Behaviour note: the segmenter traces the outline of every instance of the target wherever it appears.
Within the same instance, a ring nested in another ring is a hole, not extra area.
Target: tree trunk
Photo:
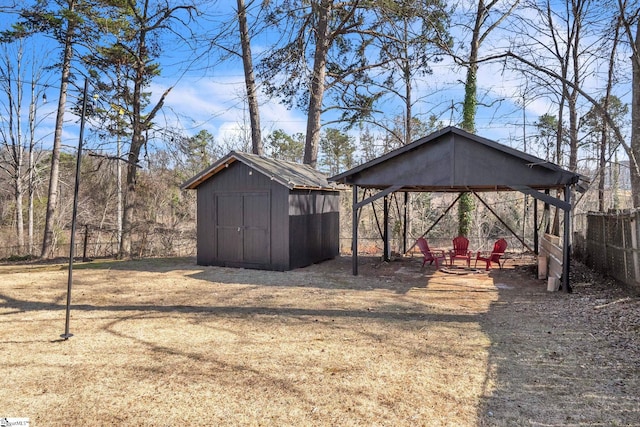
[[[36,91],[36,78],[33,78],[31,85],[31,99],[29,117],[29,135],[28,166],[28,175],[27,179],[28,185],[27,191],[28,199],[28,223],[27,227],[28,233],[27,237],[28,252],[29,256],[34,254],[34,204],[35,182],[35,176],[34,172],[35,164],[35,147],[36,143],[35,139],[36,121],[38,97]]]
[[[631,58],[632,64],[632,100],[631,113],[632,117],[631,134],[631,149],[634,159],[640,159],[640,21],[637,22],[635,40],[633,41],[634,53]],[[633,205],[636,209],[640,207],[640,175],[632,166],[631,171],[631,180]]]
[[[146,60],[147,56],[146,37],[146,30],[141,27],[138,41],[136,62],[134,66],[135,70],[135,75],[133,84],[132,105],[132,134],[128,158],[123,213],[122,236],[119,249],[118,258],[130,257],[132,252],[132,237],[134,221],[134,213],[136,202],[136,193],[137,165],[141,148],[145,142],[144,131],[145,122],[141,115],[142,94],[145,80]],[[152,120],[151,117],[146,120]]]
[[[260,123],[259,109],[251,50],[250,38],[246,16],[246,6],[244,0],[237,0],[238,14],[242,53],[243,64],[249,111],[251,129],[252,149],[252,154],[263,155],[263,150]]]
[[[29,153],[29,157],[28,190],[28,227],[27,225],[28,233],[28,251],[29,255],[34,255],[34,195],[35,191],[34,166],[34,154],[32,146]]]
[[[603,122],[601,132],[601,136],[599,158],[599,168],[600,174],[598,184],[598,209],[601,213],[605,211],[605,180],[606,172],[605,174],[606,160],[606,149],[608,144],[607,137],[607,133],[608,131],[606,123]],[[607,100],[605,100],[605,108],[607,108]]]
[[[601,213],[605,211],[605,174],[607,159],[607,153],[610,149],[609,134],[609,127],[608,122],[602,117],[601,139],[599,165],[600,177],[598,185],[598,208]],[[614,69],[616,61],[616,57],[619,38],[620,24],[620,18],[619,16],[615,29],[612,48],[610,54],[608,71],[609,73],[607,83],[606,93],[603,108],[608,113],[612,90],[614,82]],[[616,162],[614,167],[610,168],[610,179],[614,194],[614,201],[617,190],[617,185],[612,185],[618,183],[613,178],[613,169],[618,166]],[[617,208],[617,203],[613,202],[614,208]]]
[[[475,24],[473,31],[468,61],[463,112],[462,128],[468,132],[475,133],[475,122],[477,107],[477,82],[478,60],[480,41],[480,32],[482,24],[488,11],[484,4],[484,1],[479,0]],[[466,192],[462,194],[458,204],[458,234],[466,237],[469,233],[471,228],[472,214],[474,207],[474,201],[470,193]]]
[[[134,134],[132,138],[131,147],[128,157],[126,180],[126,187],[124,193],[124,201],[122,227],[122,233],[119,251],[118,258],[123,258],[131,256],[132,250],[132,238],[134,219],[134,213],[136,202],[136,192],[137,166],[140,150],[144,142],[144,138],[141,131],[134,128]],[[140,125],[137,126],[139,130]]]
[[[7,149],[10,159],[7,159],[7,168],[3,167],[10,175],[13,192],[13,198],[15,205],[15,211],[14,216],[16,229],[17,249],[17,254],[21,254],[24,246],[23,191],[23,176],[24,150],[22,144],[22,113],[21,109],[22,101],[22,89],[21,62],[22,50],[21,48],[15,66],[15,71],[13,65],[7,57],[6,64],[7,68],[6,73],[6,91],[8,120],[8,135],[2,134],[6,138],[3,142]]]
[[[318,147],[320,138],[322,105],[323,101],[325,87],[326,65],[327,57],[330,43],[328,31],[332,5],[331,1],[323,0],[318,5],[316,10],[318,22],[315,48],[313,69],[310,93],[308,116],[306,133],[305,148],[303,163],[315,168],[317,163]]]
[[[577,103],[579,94],[576,88],[580,87],[580,46],[582,26],[584,9],[583,4],[578,4],[572,1],[573,26],[574,32],[571,45],[567,48],[571,51],[571,58],[573,73],[573,85],[569,93],[567,98],[569,110],[569,134],[570,142],[569,165],[569,170],[573,172],[577,172],[578,148],[578,108]]]
[[[131,100],[132,116],[132,131],[131,142],[127,159],[126,187],[124,197],[122,236],[118,253],[119,258],[131,257],[132,251],[132,246],[134,227],[134,216],[136,205],[136,195],[137,177],[139,156],[141,149],[146,142],[146,133],[152,124],[155,117],[163,105],[166,97],[172,88],[168,89],[161,95],[160,99],[149,113],[142,115],[145,86],[150,78],[148,67],[150,63],[149,49],[146,43],[146,36],[161,26],[162,22],[170,17],[171,13],[166,10],[158,22],[151,24],[148,17],[149,9],[149,0],[145,0],[141,6],[141,11],[138,17],[140,28],[137,29],[137,45],[135,51],[136,56],[133,65],[133,91]]]
[[[68,20],[62,64],[62,72],[60,89],[54,134],[54,138],[51,156],[51,166],[49,184],[46,216],[42,248],[41,253],[41,258],[49,258],[53,256],[54,244],[54,228],[55,216],[57,208],[58,194],[59,166],[62,134],[67,92],[71,68],[71,62],[73,55],[73,42],[75,31],[75,25],[72,20]],[[75,0],[69,0],[69,11],[73,12],[75,5]]]
[[[404,19],[404,39],[402,44],[404,57],[402,59],[403,77],[405,88],[405,108],[406,112],[405,119],[405,138],[404,145],[408,145],[412,142],[413,136],[412,127],[413,123],[412,116],[412,104],[411,67],[409,59],[408,42],[408,24],[407,19]]]
[[[19,164],[16,165],[16,174],[14,184],[14,191],[16,215],[16,230],[17,242],[19,249],[19,254],[22,254],[24,247],[24,217],[23,210],[24,190],[24,186],[22,176],[22,153],[20,153],[20,157]]]

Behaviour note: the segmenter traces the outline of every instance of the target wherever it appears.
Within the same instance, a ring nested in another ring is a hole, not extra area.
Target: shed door
[[[270,198],[268,193],[237,193],[217,195],[217,244],[218,260],[231,263],[266,264],[270,263],[269,227],[270,223]]]

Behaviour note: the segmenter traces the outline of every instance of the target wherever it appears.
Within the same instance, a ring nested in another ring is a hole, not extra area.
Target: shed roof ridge
[[[326,175],[308,165],[287,160],[275,159],[271,157],[240,151],[232,150],[225,156],[215,162],[210,166],[182,184],[181,189],[195,189],[202,183],[206,181],[229,165],[235,161],[239,161],[284,186],[290,189],[306,189],[333,190],[337,189],[338,184],[329,182]]]

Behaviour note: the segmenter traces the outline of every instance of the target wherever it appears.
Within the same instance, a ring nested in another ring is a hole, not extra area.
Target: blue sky
[[[182,69],[170,65],[180,62],[182,53],[171,49],[165,49],[161,62],[163,74],[154,80],[150,89],[156,98],[169,87],[174,87],[166,99],[164,111],[156,122],[165,121],[171,125],[181,127],[188,135],[194,135],[201,130],[208,130],[219,141],[231,139],[238,135],[249,122],[244,101],[244,83],[240,60],[231,60],[204,70],[189,70],[183,74]],[[478,76],[478,91],[480,102],[491,107],[479,105],[476,123],[477,133],[519,149],[523,149],[523,134],[531,135],[535,132],[534,123],[541,114],[555,113],[555,106],[549,99],[541,98],[532,99],[522,98],[523,80],[519,75],[504,69],[502,63],[482,63]],[[432,64],[433,74],[423,77],[415,86],[415,97],[424,99],[414,107],[414,113],[424,119],[433,113],[446,125],[458,123],[460,117],[464,91],[465,69],[455,66],[450,58],[444,57],[443,62]],[[261,120],[264,136],[274,129],[282,129],[288,133],[305,133],[306,117],[303,111],[291,110],[261,94],[260,104]],[[46,117],[47,125],[42,134],[51,135],[57,96],[57,74],[51,76],[51,86],[46,91],[49,102],[41,107],[40,115]],[[73,123],[78,119],[68,114],[63,141],[71,148],[77,145],[77,127]],[[497,32],[490,44],[484,45],[483,53],[488,54],[492,48],[497,49],[513,36],[507,32]],[[256,64],[272,36],[268,33],[253,41],[253,48]],[[402,112],[397,105],[388,102],[385,106],[386,119]],[[230,7],[228,2],[219,2],[220,13],[225,12],[224,7]],[[37,52],[47,52],[46,48],[39,46]],[[72,98],[79,93],[72,91]],[[531,152],[536,156],[542,153]],[[596,85],[595,79],[591,84]]]
[[[526,84],[520,75],[505,68],[503,62],[481,63],[478,76],[478,94],[480,103],[476,119],[476,133],[523,150],[523,134],[530,136],[535,133],[535,123],[542,114],[555,114],[558,108],[550,97],[535,97],[524,89],[530,97],[521,95]],[[205,76],[183,76],[167,98],[167,107],[193,119],[182,123],[188,131],[206,129],[221,140],[240,132],[241,127],[248,122],[244,101],[244,84],[240,60],[212,68]],[[434,74],[422,78],[415,86],[415,98],[423,98],[414,108],[414,114],[425,120],[433,113],[446,125],[458,123],[461,117],[466,69],[455,66],[452,59],[444,57],[442,62],[431,65]],[[282,129],[289,133],[305,132],[306,117],[303,111],[289,110],[282,105],[261,95],[261,122],[264,134],[275,129]],[[511,40],[518,36],[509,31],[497,30],[482,47],[481,55],[487,55],[505,48]],[[253,41],[255,64],[264,50],[268,35],[262,40]],[[385,118],[389,119],[402,111],[400,107],[392,103],[385,103]],[[584,85],[599,93],[602,81],[592,77],[585,79]],[[171,77],[154,81],[157,89],[153,91],[159,93],[166,87],[174,84]],[[597,74],[602,63],[596,62],[590,65],[593,76]],[[528,151],[535,155],[544,156],[529,144]],[[584,113],[591,107],[581,100]],[[628,100],[628,91],[624,92],[620,96]],[[593,41],[585,37],[583,41],[586,45]]]

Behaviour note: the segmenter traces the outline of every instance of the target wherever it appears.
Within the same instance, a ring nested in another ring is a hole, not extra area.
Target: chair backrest
[[[453,239],[453,249],[455,254],[460,255],[466,255],[468,251],[469,241],[466,237],[462,236],[459,236]]]
[[[417,241],[416,243],[419,248],[423,254],[424,255],[426,255],[430,253],[430,250],[427,241],[422,237],[420,237]]]
[[[497,261],[505,251],[508,245],[506,240],[502,238],[495,242],[491,257],[492,261]]]

